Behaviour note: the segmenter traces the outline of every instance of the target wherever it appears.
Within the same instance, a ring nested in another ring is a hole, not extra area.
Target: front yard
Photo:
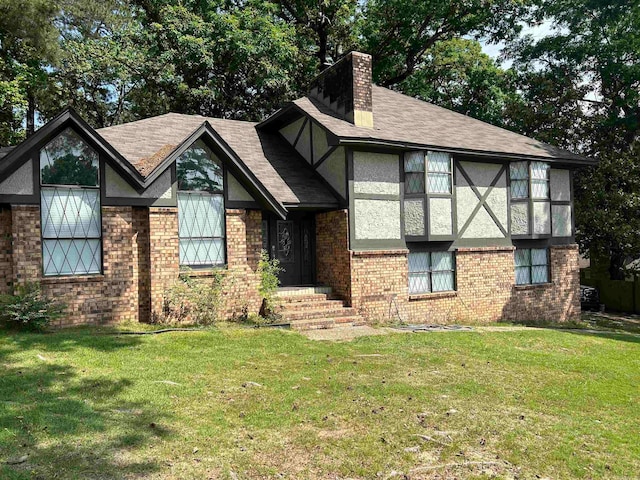
[[[224,478],[356,479],[386,478],[632,478],[640,473],[640,336],[608,335],[549,330],[399,334],[361,338],[344,343],[314,342],[294,332],[225,328],[209,331],[140,336],[114,336],[86,328],[42,335],[0,332],[0,479],[90,478]]]

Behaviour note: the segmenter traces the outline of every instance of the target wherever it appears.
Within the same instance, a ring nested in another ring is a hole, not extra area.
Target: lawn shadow
[[[93,375],[82,369],[62,362],[55,363],[56,354],[78,348],[94,349],[105,355],[120,349],[134,347],[141,342],[137,337],[93,336],[87,333],[64,331],[50,334],[33,334],[0,332],[0,403],[0,478],[121,478],[129,474],[144,476],[162,468],[156,461],[139,458],[131,452],[172,433],[160,426],[166,423],[168,412],[155,409],[146,404],[121,400],[133,383],[128,379]],[[32,358],[23,356],[25,351],[33,354]],[[7,461],[18,463],[9,465]]]

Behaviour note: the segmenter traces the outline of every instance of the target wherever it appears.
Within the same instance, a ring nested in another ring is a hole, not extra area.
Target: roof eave
[[[0,163],[0,176],[10,175],[20,161],[36,147],[52,138],[65,128],[70,125],[76,128],[82,136],[86,138],[92,146],[104,152],[131,186],[140,190],[145,180],[130,162],[129,162],[118,152],[99,134],[76,113],[71,107],[67,108],[39,129],[31,136],[18,145],[5,156]]]
[[[577,155],[570,157],[556,157],[540,156],[524,154],[500,152],[448,147],[430,144],[425,144],[360,137],[343,137],[338,137],[338,145],[345,146],[371,146],[404,150],[409,149],[431,149],[456,154],[464,154],[466,155],[500,159],[531,160],[544,161],[552,163],[559,163],[571,165],[577,167],[585,167],[598,165],[599,160]]]
[[[287,215],[287,210],[285,206],[278,202],[268,190],[251,171],[235,152],[220,136],[211,125],[208,121],[205,121],[184,140],[159,164],[152,171],[145,179],[145,186],[149,186],[162,172],[191,146],[197,140],[204,137],[214,144],[230,162],[235,169],[248,181],[261,199],[264,205],[284,220]]]

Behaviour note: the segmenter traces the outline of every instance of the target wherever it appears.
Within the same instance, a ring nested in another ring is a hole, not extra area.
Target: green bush
[[[42,294],[39,283],[29,283],[27,284],[18,286],[15,295],[5,295],[0,297],[0,322],[9,326],[13,326],[29,330],[40,331],[47,327],[52,321],[62,317],[66,309],[66,305],[63,303],[48,297]]]
[[[258,271],[260,278],[259,293],[262,299],[261,316],[268,320],[275,321],[279,319],[279,315],[275,312],[276,304],[275,300],[277,291],[279,284],[278,273],[282,270],[277,259],[269,259],[267,252],[263,250],[259,262]]]
[[[163,316],[152,319],[157,323],[190,323],[198,325],[213,325],[218,319],[218,315],[221,305],[224,275],[221,271],[213,271],[210,277],[202,278],[193,278],[186,272],[181,273],[178,280],[165,292],[164,301]]]

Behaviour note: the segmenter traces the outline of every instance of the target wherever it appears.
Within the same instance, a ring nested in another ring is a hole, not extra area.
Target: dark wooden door
[[[268,240],[270,257],[278,259],[282,270],[279,275],[281,286],[308,285],[314,284],[315,278],[315,227],[312,215],[290,214],[286,221],[272,217],[268,218]]]

